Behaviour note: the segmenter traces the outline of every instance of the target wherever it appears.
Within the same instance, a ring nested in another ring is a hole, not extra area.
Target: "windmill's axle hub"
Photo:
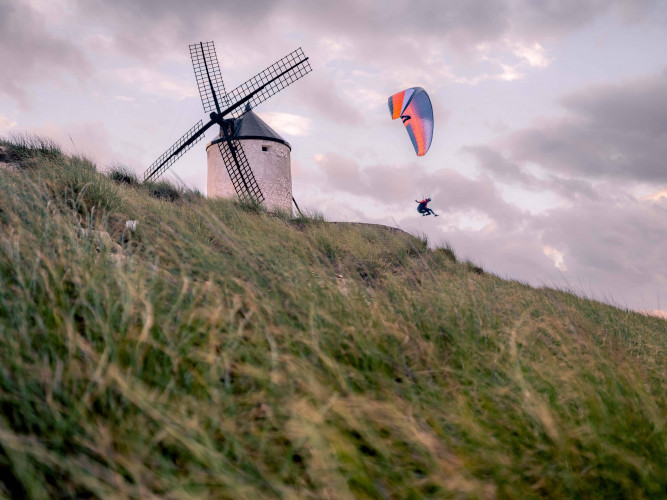
[[[223,120],[224,121],[221,114],[219,114],[214,111],[215,112],[211,112],[209,116],[211,120],[212,121],[222,125]]]

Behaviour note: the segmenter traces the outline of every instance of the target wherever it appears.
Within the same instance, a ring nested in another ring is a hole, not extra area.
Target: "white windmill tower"
[[[291,212],[293,202],[290,155],[292,146],[267,124],[247,105],[244,114],[235,121],[233,138],[241,144],[260,190],[264,197],[264,204],[269,209]],[[209,197],[233,197],[237,196],[236,190],[219,150],[217,144],[225,140],[222,133],[207,146],[208,173],[207,178],[207,193]]]

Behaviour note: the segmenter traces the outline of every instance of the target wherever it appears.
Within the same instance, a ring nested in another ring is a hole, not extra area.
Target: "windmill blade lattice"
[[[245,111],[243,104],[248,103],[253,108],[286,87],[308,74],[312,69],[307,58],[300,47],[281,59],[227,94],[228,101],[235,106],[229,113],[234,118],[240,117]]]
[[[195,125],[171,147],[156,160],[144,173],[143,180],[155,180],[161,176],[173,163],[195,144],[203,138],[203,133],[206,129],[203,126],[202,119]]]
[[[250,166],[244,151],[239,141],[225,138],[218,145],[223,161],[236,192],[240,199],[244,201],[249,201],[254,200],[260,203],[264,201],[264,197]]]
[[[198,88],[201,98],[204,110],[207,113],[214,111],[220,112],[220,107],[227,107],[229,102],[226,93],[215,49],[214,42],[199,42],[201,43],[189,45],[190,53]]]

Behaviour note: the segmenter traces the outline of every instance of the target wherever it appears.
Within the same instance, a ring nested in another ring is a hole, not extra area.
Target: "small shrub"
[[[452,246],[447,242],[444,247],[436,247],[433,252],[438,256],[443,256],[447,260],[453,262],[457,262],[457,258],[454,250]]]
[[[113,164],[110,169],[107,175],[109,179],[117,183],[130,185],[131,186],[135,186],[139,184],[139,180],[135,172],[125,165],[121,164]]]
[[[483,268],[477,265],[470,260],[466,260],[465,263],[466,269],[471,272],[473,272],[480,275],[485,273],[484,272]]]
[[[13,163],[19,161],[21,158],[14,148],[10,146],[4,141],[0,141],[0,162],[4,162]]]
[[[290,218],[287,222],[291,225],[299,230],[304,230],[308,227],[316,227],[326,222],[324,216],[321,212],[311,211],[302,210],[297,217]]]
[[[166,201],[174,202],[180,200],[183,194],[181,189],[166,181],[144,183],[144,185],[147,190],[149,195],[155,198]]]
[[[416,236],[416,238],[423,247],[424,249],[428,248],[428,235],[424,233],[421,234]]]

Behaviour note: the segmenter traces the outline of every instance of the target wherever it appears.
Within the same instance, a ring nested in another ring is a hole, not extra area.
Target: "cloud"
[[[492,43],[480,43],[475,48],[476,57],[472,58],[488,68],[474,76],[457,76],[450,70],[450,77],[454,82],[469,85],[476,85],[484,81],[493,80],[510,82],[523,79],[532,71],[536,69],[544,69],[550,65],[552,59],[548,58],[546,49],[538,42],[526,43],[506,38]]]
[[[479,229],[447,228],[439,234],[428,234],[433,242],[441,244],[448,241],[453,247],[458,257],[462,260],[469,259],[481,266],[487,271],[510,279],[522,281],[537,286],[555,282],[561,272],[556,267],[552,258],[545,254],[544,245],[535,234],[527,234],[524,226],[507,227],[502,228],[494,224],[489,224]]]
[[[505,64],[500,64],[502,69],[502,73],[492,76],[492,79],[495,79],[508,82],[521,79],[525,77],[525,74],[518,72],[516,67],[511,65]]]
[[[564,253],[556,249],[549,246],[544,246],[543,251],[546,256],[552,259],[556,268],[562,271],[566,271],[567,267],[564,260]]]
[[[531,67],[546,68],[552,61],[546,57],[546,50],[538,43],[534,43],[530,45],[515,42],[512,45],[512,52],[516,57],[525,62]]]
[[[561,287],[582,295],[632,308],[658,309],[667,288],[667,259],[664,244],[667,239],[667,199],[663,198],[658,202],[629,199],[623,200],[586,201],[569,207],[563,206],[538,215],[522,214],[522,222],[502,227],[494,223],[488,224],[480,229],[464,229],[446,225],[449,214],[438,221],[442,232],[429,229],[430,240],[436,243],[449,242],[461,258],[469,258],[491,272],[539,286],[543,285]],[[409,220],[402,220],[401,227],[419,232],[424,229]]]
[[[498,151],[488,146],[465,146],[461,151],[470,155],[476,160],[476,164],[480,169],[493,178],[509,185],[519,186],[530,191],[540,191],[553,192],[565,200],[572,201],[579,198],[596,199],[599,195],[590,181],[580,178],[551,175],[544,178],[539,177],[531,173],[521,164],[505,157]]]
[[[17,123],[8,117],[8,116],[0,114],[0,135],[4,135],[5,134],[15,127],[16,127]]]
[[[651,183],[657,193],[667,182],[667,171],[664,160],[667,156],[667,75],[666,71],[661,74],[628,81],[615,85],[595,86],[559,99],[566,113],[558,118],[541,118],[532,126],[506,134],[492,146],[482,145],[466,146],[461,150],[475,159],[477,167],[499,181],[533,191],[550,191],[571,202],[581,199],[594,200],[611,196],[605,190],[622,197],[633,184]],[[539,176],[530,170],[535,165],[542,172]]]
[[[427,232],[431,241],[436,244],[451,242],[460,258],[469,258],[491,272],[539,286],[556,286],[597,299],[632,308],[657,309],[667,287],[667,255],[664,250],[667,239],[667,197],[662,189],[640,200],[615,185],[563,177],[556,179],[543,179],[532,174],[521,164],[511,161],[489,148],[478,147],[469,151],[485,162],[480,178],[468,178],[455,171],[446,169],[430,172],[418,165],[362,165],[352,159],[333,153],[319,155],[316,159],[320,179],[313,178],[311,184],[323,192],[336,194],[320,203],[333,219],[369,220],[369,213],[354,213],[350,207],[384,207],[384,213],[411,214],[416,196],[429,195],[433,200],[430,205],[442,216],[425,222],[414,215],[383,221],[417,234]],[[494,169],[496,176],[509,182],[518,179],[529,189],[557,189],[565,195],[568,182],[579,189],[579,195],[569,197],[568,203],[534,214],[523,211],[504,200],[495,182],[486,172]],[[476,216],[484,223],[465,228],[461,220]]]
[[[547,119],[541,124],[515,132],[507,139],[507,148],[513,161],[536,163],[557,174],[577,175],[600,179],[621,179],[654,182],[667,182],[667,171],[664,160],[667,155],[667,70],[659,75],[628,81],[622,84],[597,86],[564,97],[561,102],[567,112],[566,117]]]
[[[528,39],[540,38],[545,39],[553,39],[572,32],[592,23],[597,19],[613,14],[626,23],[634,23],[641,22],[651,17],[653,12],[662,8],[658,0],[641,0],[637,1],[625,0],[564,0],[545,2],[534,2],[530,0],[522,0],[514,3],[513,20],[513,29]]]
[[[525,214],[515,206],[506,202],[490,177],[471,179],[451,169],[442,169],[431,172],[416,164],[402,165],[374,165],[362,167],[354,160],[335,153],[318,155],[315,159],[320,171],[323,175],[319,183],[330,191],[343,192],[377,201],[385,206],[397,209],[416,208],[413,200],[427,196],[433,198],[432,207],[437,212],[447,213],[472,212],[482,215],[499,226],[504,228],[520,224]]]
[[[664,244],[667,239],[667,198],[656,201],[645,201],[628,198],[624,200],[587,202],[570,207],[562,207],[535,218],[532,223],[534,231],[539,231],[544,244],[559,249],[567,266],[567,275],[573,280],[581,279],[589,284],[598,297],[605,293],[614,294],[619,302],[633,299],[636,307],[640,296],[649,303],[655,302],[660,291],[667,290],[667,257]]]
[[[642,198],[644,200],[649,200],[660,201],[662,197],[663,198],[667,199],[667,188],[665,188],[661,190],[650,194]]]
[[[660,137],[667,132],[667,68],[661,74],[648,77],[632,79],[620,84],[595,86],[562,98],[560,102],[571,113],[605,131],[637,132],[655,137]]]
[[[119,162],[132,167],[138,167],[135,160],[139,153],[137,145],[124,144],[121,152],[116,151],[111,135],[105,123],[101,121],[87,121],[85,122],[72,122],[58,123],[48,122],[42,126],[27,130],[28,133],[51,138],[69,154],[76,154],[89,158],[102,170],[111,164]]]
[[[201,39],[218,41],[218,53],[228,68],[253,68],[255,63],[265,62],[266,53],[285,53],[298,43],[330,72],[333,68],[327,65],[348,61],[353,68],[344,68],[392,79],[395,86],[440,85],[448,81],[472,83],[487,79],[516,80],[526,74],[520,67],[543,68],[550,62],[542,41],[569,33],[615,11],[626,22],[643,22],[658,8],[658,2],[646,0],[630,7],[627,0],[566,0],[546,3],[529,0],[474,0],[444,3],[438,0],[397,0],[389,7],[379,0],[364,2],[348,0],[326,5],[295,0],[240,2],[228,0],[199,0],[193,3],[151,0],[140,1],[61,0],[57,3],[19,1],[0,4],[0,58],[4,66],[0,76],[0,92],[27,104],[26,85],[45,79],[53,80],[70,74],[81,80],[91,75],[97,62],[91,62],[85,51],[90,50],[109,58],[121,54],[150,65],[158,66],[166,61],[180,60],[187,45]],[[465,62],[470,54],[483,44],[499,52],[519,59],[519,65],[500,58],[497,70],[471,76],[456,75],[452,69],[452,57]],[[331,108],[344,104],[341,91],[329,92],[313,80],[314,94],[336,96]],[[64,19],[78,27],[74,32],[58,28]],[[321,110],[325,106],[312,99],[309,104]],[[352,115],[349,104],[340,114]]]
[[[263,21],[271,17],[276,4],[268,0],[260,0],[252,2],[243,2],[203,0],[188,4],[173,0],[162,1],[156,0],[147,0],[139,2],[128,0],[118,0],[114,2],[79,0],[75,0],[76,7],[82,19],[93,27],[93,31],[106,37],[116,50],[145,62],[170,58],[175,51],[179,53],[189,44],[204,39],[213,39],[213,33],[225,33],[228,39],[238,39],[263,28]]]
[[[28,85],[36,81],[57,80],[68,74],[83,80],[91,71],[90,63],[79,47],[61,36],[52,35],[45,27],[49,26],[49,20],[40,13],[28,6],[17,2],[0,2],[0,97],[3,94],[16,100],[24,107],[28,106],[30,92]]]
[[[316,155],[315,160],[319,168],[324,174],[326,183],[331,190],[338,190],[357,195],[362,195],[367,192],[366,182],[361,179],[361,171],[357,163],[348,158],[345,158],[335,153],[331,153],[324,155]]]
[[[143,66],[128,67],[120,68],[105,72],[102,75],[103,80],[107,82],[112,81],[124,87],[128,92],[139,91],[150,96],[161,98],[181,100],[190,97],[197,97],[196,85],[191,81],[190,74],[184,75],[178,75],[189,81],[181,81],[171,76],[167,77],[164,73],[155,68]],[[128,100],[128,98],[117,97],[115,99]]]
[[[361,124],[363,121],[363,116],[360,110],[352,104],[349,100],[342,97],[343,87],[338,84],[315,75],[311,79],[309,74],[309,80],[308,85],[304,85],[299,91],[299,102],[308,106],[321,116],[337,123],[344,124]]]
[[[295,31],[305,25],[317,32],[319,38],[329,40],[330,50],[340,46],[342,40],[353,39],[357,42],[352,50],[365,52],[370,49],[373,39],[376,46],[373,51],[383,57],[393,55],[377,48],[407,46],[417,37],[426,37],[455,49],[468,50],[481,43],[498,41],[514,33],[524,38],[548,35],[555,36],[577,29],[626,4],[623,0],[590,0],[586,2],[567,0],[545,4],[526,0],[504,0],[493,2],[485,0],[470,0],[465,2],[443,3],[437,0],[423,0],[419,2],[396,0],[390,6],[380,1],[359,2],[351,0],[342,0],[334,4],[327,4],[287,0],[279,3],[268,0],[249,2],[202,0],[188,4],[174,0],[147,0],[140,2],[125,0],[110,2],[78,0],[77,7],[87,20],[113,29],[117,46],[132,51],[140,44],[145,44],[145,54],[163,50],[176,39],[180,43],[190,39],[197,33],[205,33],[215,28],[238,40],[257,31],[278,30]],[[628,21],[637,21],[641,16],[625,16]]]
[[[466,146],[461,150],[472,157],[481,172],[504,184],[530,192],[554,192],[567,202],[533,215],[522,213],[521,224],[506,227],[506,233],[494,230],[451,232],[452,242],[492,263],[491,268],[537,285],[540,279],[600,299],[635,308],[658,304],[660,292],[667,290],[667,201],[665,160],[667,149],[667,71],[660,74],[609,85],[591,87],[564,97],[560,100],[565,112],[560,118],[541,118],[531,127],[506,134],[491,145]],[[639,187],[651,194],[638,198],[632,193]],[[517,257],[526,259],[528,272],[518,267]]]
[[[258,115],[269,124],[274,129],[280,133],[296,136],[303,136],[308,135],[311,127],[311,121],[309,118],[295,114],[279,112],[262,112]]]
[[[382,71],[384,77],[392,78],[396,86],[433,85],[452,80],[476,82],[474,76],[453,75],[450,59],[457,58],[463,62],[482,45],[515,58],[528,67],[544,69],[550,62],[542,42],[563,36],[613,12],[619,12],[626,22],[641,22],[655,10],[655,2],[647,1],[630,16],[626,0],[565,0],[545,3],[528,0],[470,0],[463,2],[420,1],[396,0],[390,6],[378,0],[362,2],[347,0],[329,4],[293,0],[242,2],[227,0],[204,0],[188,3],[171,0],[117,1],[113,2],[74,0],[80,25],[87,27],[88,37],[98,43],[141,61],[154,63],[172,59],[193,41],[216,39],[218,51],[227,64],[251,66],[269,51],[291,49],[295,40],[330,71],[335,69],[331,65],[345,61],[356,67],[345,70]],[[501,59],[500,72],[491,71],[478,77],[511,80],[519,79],[524,73],[513,63]]]

